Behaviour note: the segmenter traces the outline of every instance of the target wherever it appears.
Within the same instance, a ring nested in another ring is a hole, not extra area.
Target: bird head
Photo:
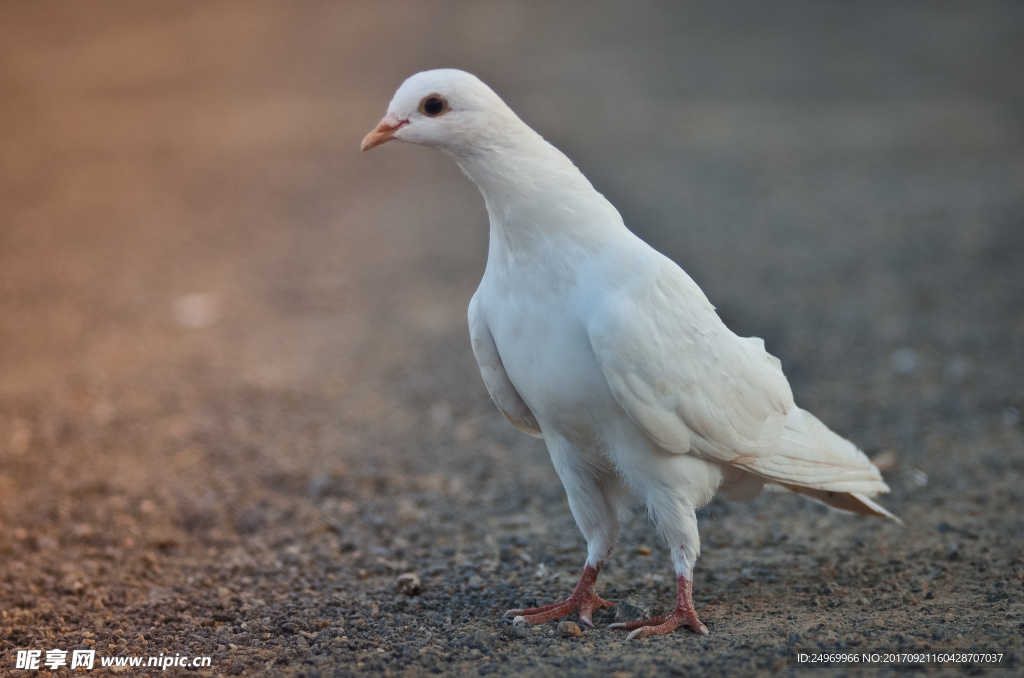
[[[472,74],[457,69],[437,69],[418,73],[408,78],[397,90],[382,120],[362,141],[361,150],[366,151],[394,139],[441,149],[457,154],[459,150],[477,145],[501,129],[503,121],[519,119],[490,88]]]

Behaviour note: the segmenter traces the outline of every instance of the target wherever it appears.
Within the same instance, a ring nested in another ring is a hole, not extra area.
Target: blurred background
[[[487,214],[476,190],[442,154],[394,143],[364,155],[357,148],[408,74],[435,67],[458,67],[478,74],[530,125],[569,155],[621,211],[628,226],[688,270],[737,333],[762,336],[784,365],[798,402],[873,455],[884,454],[894,492],[886,504],[917,526],[918,548],[948,555],[951,524],[992,546],[1020,530],[1024,333],[1024,7],[1016,2],[547,3],[543,2],[266,2],[108,3],[4,3],[0,8],[0,573],[0,649],[79,641],[83,628],[98,633],[102,651],[153,650],[160,642],[159,626],[189,628],[218,602],[250,606],[253,627],[298,614],[280,609],[268,590],[307,591],[306,602],[334,595],[350,617],[367,608],[398,570],[465,565],[489,579],[504,577],[509,547],[574,572],[584,552],[542,445],[519,435],[492,408],[472,360],[464,310],[484,268]],[[806,504],[773,497],[716,514],[764,512],[784,531],[815,524],[786,514]],[[440,604],[443,617],[497,617],[507,601],[478,598]],[[1022,555],[1004,543],[996,560],[1019,571]],[[708,525],[724,544],[731,530],[770,528]],[[282,644],[271,659],[310,652]]]

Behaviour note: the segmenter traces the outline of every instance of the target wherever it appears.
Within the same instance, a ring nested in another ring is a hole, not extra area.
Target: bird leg
[[[573,593],[563,602],[535,608],[508,610],[505,615],[521,617],[530,624],[538,624],[563,617],[578,612],[580,621],[587,626],[593,626],[592,615],[595,609],[613,606],[617,604],[603,599],[596,594],[595,583],[602,564],[598,562],[596,567],[587,564]]]
[[[707,628],[699,619],[693,605],[692,594],[692,582],[683,575],[678,575],[677,603],[674,610],[664,615],[644,620],[631,622],[610,624],[609,628],[630,630],[629,639],[646,637],[652,635],[661,635],[669,633],[684,624],[699,635],[707,635],[709,632]]]

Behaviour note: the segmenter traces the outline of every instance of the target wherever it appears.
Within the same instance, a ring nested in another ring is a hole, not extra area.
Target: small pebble
[[[529,638],[534,634],[531,626],[525,623],[521,625],[516,625],[512,627],[512,634],[515,638],[522,639]]]
[[[560,635],[564,637],[577,637],[581,635],[581,631],[579,627],[575,622],[567,621],[559,622],[557,629]]]
[[[631,595],[624,600],[620,601],[615,608],[615,622],[620,623],[643,620],[651,617],[654,604],[653,599],[638,595]]]
[[[396,580],[396,587],[399,592],[409,596],[413,596],[422,592],[422,586],[421,581],[417,574],[412,572],[408,572],[398,576]]]

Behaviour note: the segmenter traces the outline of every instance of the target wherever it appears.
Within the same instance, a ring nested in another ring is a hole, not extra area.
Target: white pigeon
[[[491,224],[487,267],[467,310],[472,347],[488,392],[501,412],[522,431],[544,439],[578,525],[588,544],[585,566],[575,591],[563,603],[507,612],[537,624],[575,613],[589,626],[595,609],[615,604],[596,595],[595,579],[619,536],[619,504],[630,494],[643,502],[671,553],[678,586],[676,608],[665,616],[611,626],[631,630],[630,638],[667,633],[684,624],[701,635],[708,632],[693,608],[692,574],[700,549],[696,512],[720,489],[733,499],[751,498],[769,482],[857,514],[896,517],[868,497],[889,490],[880,473],[863,452],[796,405],[778,359],[767,353],[759,338],[740,338],[725,326],[700,288],[680,267],[627,230],[619,213],[566,157],[523,122],[490,88],[470,73],[443,68],[414,74],[399,87],[383,119],[362,141],[363,152],[393,139],[440,149],[450,155],[482,192]]]

